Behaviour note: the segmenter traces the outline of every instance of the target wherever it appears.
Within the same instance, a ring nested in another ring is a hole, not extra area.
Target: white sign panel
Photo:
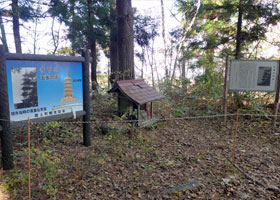
[[[279,61],[275,61],[269,60],[270,61],[262,60],[232,60],[230,65],[229,84],[229,91],[253,91],[272,92],[276,90],[276,83],[278,75],[278,71]]]

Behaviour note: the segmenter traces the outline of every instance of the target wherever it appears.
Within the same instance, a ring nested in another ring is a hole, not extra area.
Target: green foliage
[[[265,35],[270,25],[274,25],[280,20],[279,7],[276,1],[257,1],[247,0],[243,1],[235,0],[236,1],[222,0],[215,1],[209,0],[202,0],[197,17],[193,26],[188,33],[184,33],[184,29],[186,29],[194,18],[198,5],[197,0],[177,0],[176,4],[179,12],[183,14],[182,29],[175,30],[171,33],[176,38],[186,36],[184,52],[183,57],[190,62],[189,68],[202,72],[195,79],[195,83],[193,87],[194,94],[201,97],[206,97],[212,99],[217,99],[221,98],[222,92],[223,78],[225,58],[227,56],[233,57],[236,48],[237,26],[239,7],[241,7],[243,16],[242,21],[242,28],[240,36],[241,44],[241,57],[245,58],[254,56],[255,60],[258,55],[253,53],[256,43],[266,39]],[[259,110],[256,105],[253,108]]]
[[[57,176],[57,170],[59,166],[60,160],[57,156],[55,156],[53,152],[49,150],[43,151],[39,148],[32,146],[31,149],[31,167],[33,171],[31,179],[35,178],[41,181],[39,186],[44,193],[51,199],[56,199],[57,189],[58,191],[58,186],[55,180]],[[19,193],[18,189],[21,188],[20,185],[26,185],[27,187],[28,181],[28,177],[27,170],[15,168],[4,175],[5,182],[2,186],[3,189],[12,191],[15,197]],[[25,148],[20,152],[15,152],[21,157],[26,157],[29,149]]]
[[[51,0],[50,5],[49,13],[54,17],[58,17],[59,21],[63,22],[69,27],[68,32],[68,37],[72,44],[72,49],[78,52],[82,50],[84,46],[86,41],[87,44],[92,44],[93,41],[98,41],[102,47],[108,46],[109,39],[107,34],[108,28],[111,24],[110,17],[110,11],[113,0],[107,0],[103,1],[99,0],[90,0],[86,1],[78,0],[67,0],[63,1],[55,0]]]

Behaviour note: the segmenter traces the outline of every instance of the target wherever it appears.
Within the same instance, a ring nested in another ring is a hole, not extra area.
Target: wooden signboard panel
[[[230,64],[229,81],[229,91],[243,91],[276,92],[278,71],[279,61],[273,60],[232,60]]]
[[[89,67],[88,63],[89,59],[88,52],[84,53],[84,57],[53,56],[45,55],[15,54],[5,53],[4,47],[0,45],[0,67],[1,71],[0,76],[0,125],[2,153],[3,169],[9,169],[13,168],[11,132],[11,127],[25,126],[29,117],[32,122],[43,122],[59,120],[60,119],[71,118],[83,115],[83,120],[90,121],[90,107],[89,84]],[[88,123],[84,123],[83,129],[84,145],[90,146],[90,127]]]

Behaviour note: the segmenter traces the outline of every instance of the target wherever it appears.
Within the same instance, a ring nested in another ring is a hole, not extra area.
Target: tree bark
[[[164,48],[164,61],[165,73],[166,79],[168,82],[169,78],[169,73],[167,65],[167,44],[166,40],[165,27],[165,20],[164,7],[163,0],[161,0],[161,6],[162,22],[162,33]]]
[[[37,38],[37,30],[38,22],[38,18],[36,18],[35,21],[34,37],[33,44],[33,53],[35,56],[36,52],[36,50],[37,46],[36,48]]]
[[[240,59],[241,55],[241,45],[242,41],[241,39],[242,23],[243,11],[242,4],[242,0],[240,0],[239,6],[238,9],[238,20],[237,25],[236,42],[236,46],[235,59]],[[234,100],[236,106],[237,104],[238,108],[240,108],[244,105],[243,104],[240,97],[239,92],[235,92],[234,95]]]
[[[124,80],[133,79],[135,78],[134,69],[134,42],[133,21],[133,13],[132,9],[131,0],[117,0],[116,2],[117,14],[117,18],[118,40],[118,48],[119,62],[120,80]]]
[[[75,12],[74,10],[75,4],[73,0],[70,0],[70,12],[72,19],[72,23],[71,21],[69,29],[70,37],[70,41],[73,41],[74,40],[73,36],[74,24],[73,26],[74,22]],[[73,49],[74,49],[72,44],[72,49],[71,56],[74,56],[75,54]]]
[[[110,34],[110,69],[111,67],[110,83],[112,84],[120,78],[118,76],[119,66],[118,47],[117,33],[117,29],[116,24],[114,24],[111,29]]]
[[[92,90],[97,90],[97,76],[96,72],[97,66],[97,53],[96,44],[96,40],[94,40],[90,46],[92,60],[91,65],[91,76],[92,86]]]
[[[236,42],[236,46],[235,59],[239,59],[240,58],[241,48],[241,37],[242,23],[243,11],[242,4],[242,0],[240,0],[238,11],[238,18],[237,27]]]
[[[3,22],[1,14],[0,16],[0,22],[1,36],[2,34],[1,40],[5,49],[6,52],[10,52],[9,51],[7,43],[6,35],[5,28]]]
[[[92,6],[92,0],[87,0],[88,12],[88,20],[89,24],[87,36],[88,43],[91,51],[92,62],[91,63],[91,74],[92,90],[97,90],[97,77],[96,73],[97,63],[97,53],[96,44],[96,40],[94,36],[93,19],[93,14],[91,6]]]
[[[186,91],[187,87],[186,78],[186,60],[184,56],[182,58],[182,64],[181,62],[182,66],[182,86],[185,91]]]
[[[19,13],[18,0],[12,0],[12,10],[13,22],[13,26],[14,40],[16,49],[16,53],[22,53],[21,42],[20,34],[19,19]]]

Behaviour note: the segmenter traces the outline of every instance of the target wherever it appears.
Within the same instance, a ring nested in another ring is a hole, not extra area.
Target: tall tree
[[[117,31],[117,21],[116,2],[117,1],[113,0],[110,6],[110,16],[109,20],[108,27],[110,30],[110,42],[109,46],[110,58],[110,73],[111,71],[110,78],[109,78],[112,85],[116,80],[120,79],[118,78],[119,64],[118,48]]]
[[[133,79],[135,78],[134,65],[134,41],[133,20],[133,12],[132,7],[131,0],[117,0],[116,3],[117,12],[117,16],[118,44],[119,65],[120,77],[121,80]]]
[[[185,55],[193,55],[188,57],[194,61],[195,61],[194,66],[205,68],[204,73],[214,73],[210,76],[202,76],[205,78],[210,77],[220,70],[219,66],[222,66],[223,58],[226,54],[240,58],[250,54],[251,48],[254,43],[265,39],[265,34],[267,31],[269,26],[277,23],[280,18],[280,13],[276,1],[264,1],[242,0],[220,0],[216,1],[208,0],[201,0],[201,4],[196,21],[192,30],[186,34],[186,42]],[[194,15],[197,5],[197,0],[177,0],[177,3],[179,10],[182,14],[184,22],[190,22]],[[209,65],[208,61],[214,62],[216,65]],[[246,28],[241,25],[246,23]],[[213,60],[209,58],[213,56]],[[210,67],[212,69],[205,69]]]
[[[137,44],[141,47],[141,51],[136,53],[136,55],[140,60],[142,64],[141,73],[141,77],[143,78],[144,71],[144,67],[148,60],[148,62],[151,68],[151,72],[153,84],[154,87],[155,83],[154,73],[155,63],[155,53],[154,46],[155,38],[159,35],[158,32],[159,23],[155,19],[150,16],[143,16],[139,14],[136,13],[135,20],[134,19],[135,35],[135,40]]]
[[[23,22],[32,21],[33,19],[37,19],[44,16],[40,9],[34,9],[34,5],[40,6],[40,3],[45,3],[41,1],[29,0],[9,0],[10,4],[7,4],[11,6],[8,10],[8,6],[3,4],[3,7],[0,7],[0,14],[3,18],[3,16],[7,17],[12,18],[13,28],[13,33],[16,51],[18,53],[22,53],[21,38],[20,32],[20,28],[22,24],[21,21]]]
[[[241,35],[242,25],[243,11],[242,4],[242,0],[240,0],[238,8],[238,17],[236,38],[236,46],[235,59],[239,59],[240,55],[241,47]]]
[[[2,16],[0,14],[0,22],[1,36],[1,40],[6,52],[10,52],[9,51],[7,43],[6,35],[5,28],[3,22]]]
[[[89,0],[85,1],[81,0],[68,0],[64,1],[56,0],[51,0],[51,7],[49,10],[52,16],[56,16],[61,21],[65,23],[69,27],[68,38],[70,39],[73,51],[80,52],[85,46],[90,50],[92,59],[91,64],[91,71],[92,89],[95,90],[97,83],[97,74],[96,76],[98,44],[103,47],[105,43],[108,43],[108,36],[106,26],[109,16],[110,6],[111,0]]]
[[[12,0],[12,11],[13,25],[14,41],[15,43],[16,53],[22,53],[21,42],[20,32],[19,17],[19,9],[18,0]]]
[[[169,74],[167,64],[167,43],[166,39],[165,26],[165,16],[164,7],[163,0],[161,0],[161,11],[162,17],[161,15],[162,19],[162,33],[164,48],[164,59],[165,75],[167,77],[165,77],[168,82],[169,78]]]
[[[92,89],[95,90],[96,90],[97,78],[96,70],[97,66],[97,55],[96,38],[94,34],[94,24],[93,20],[94,20],[93,10],[92,8],[93,4],[92,0],[87,0],[87,9],[88,17],[87,15],[88,21],[88,32],[86,36],[87,38],[89,48],[91,53],[91,57],[93,58],[91,64],[91,71]]]

